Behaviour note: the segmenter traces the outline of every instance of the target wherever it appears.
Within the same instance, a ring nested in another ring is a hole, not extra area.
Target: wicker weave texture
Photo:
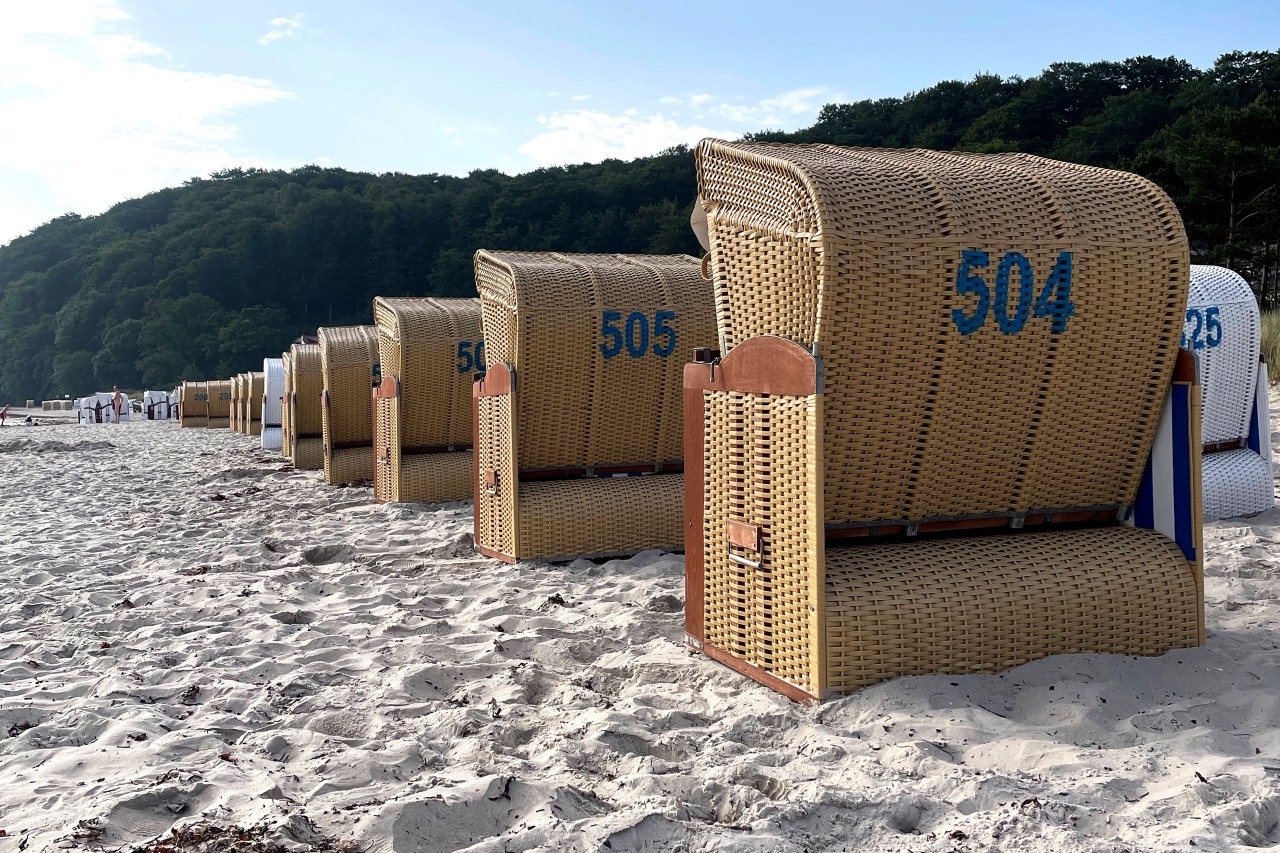
[[[517,555],[517,500],[519,482],[514,445],[515,409],[511,395],[480,397],[477,403],[477,441],[474,450],[479,471],[495,471],[495,483],[480,488],[474,500],[475,538],[477,545],[507,555]]]
[[[1175,359],[1188,287],[1188,248],[1178,211],[1163,192],[1139,176],[1015,154],[988,155],[704,141],[697,150],[698,183],[708,216],[719,337],[725,350],[754,335],[779,334],[821,354],[824,370],[824,513],[828,524],[1131,502],[1137,490]],[[1035,308],[1052,276],[1056,282],[1039,317]],[[1072,283],[1065,301],[1061,298],[1066,256]]]
[[[326,447],[323,460],[324,481],[332,485],[338,485],[354,483],[366,483],[372,480],[374,471],[373,446],[359,447],[332,449]]]
[[[683,475],[672,474],[634,477],[574,479],[527,482],[521,484],[518,497],[518,550],[514,552],[522,559],[552,559],[629,554],[648,549],[679,550],[683,547]]]
[[[1183,332],[1184,346],[1192,351],[1198,362],[1203,403],[1203,442],[1211,445],[1247,437],[1257,378],[1261,340],[1261,318],[1256,298],[1246,281],[1232,270],[1217,266],[1191,265],[1190,288]]]
[[[290,401],[291,421],[291,437],[295,447],[300,439],[307,438],[321,439],[323,435],[322,405],[323,377],[320,346],[312,344],[294,344],[291,348],[293,369],[292,374],[292,393]]]
[[[384,499],[396,502],[415,502],[428,504],[472,499],[474,463],[472,452],[468,451],[409,454],[399,457],[398,474],[391,496]]]
[[[473,437],[471,387],[472,375],[483,370],[483,360],[477,361],[476,355],[483,347],[479,299],[394,298],[379,297],[373,300],[382,375],[395,377],[400,386],[401,402],[401,443],[410,446],[433,446],[472,443]]]
[[[265,377],[264,372],[251,372],[246,375],[248,380],[247,389],[248,398],[247,403],[247,410],[249,421],[258,423],[260,430],[263,412],[263,400]]]
[[[474,259],[482,306],[485,344],[489,361],[513,366],[519,382],[517,464],[521,470],[580,466],[641,465],[681,460],[681,420],[682,366],[692,348],[713,345],[715,334],[711,286],[701,278],[697,260],[687,256],[574,255],[546,253],[481,252]]]
[[[896,676],[936,673],[992,672],[1052,654],[1094,652],[1152,655],[1198,643],[1195,575],[1174,543],[1155,532],[1124,527],[977,537],[828,549],[826,557],[826,665],[829,690],[841,693]]]
[[[244,432],[241,423],[240,409],[242,397],[242,375],[236,375],[230,379],[231,390],[230,411],[230,427],[233,432]]]
[[[371,392],[374,368],[379,358],[377,329],[373,326],[320,327],[318,336],[321,359],[323,388],[327,398],[327,409],[324,413],[323,431],[325,440],[331,445],[356,441],[372,443]]]
[[[208,381],[208,414],[211,420],[218,420],[223,428],[228,427],[231,409],[231,396],[232,384],[231,380]]]
[[[1202,461],[1203,509],[1205,521],[1254,515],[1271,509],[1276,505],[1274,475],[1270,463],[1249,448],[1205,454]]]
[[[180,409],[181,426],[187,428],[198,427],[202,428],[207,427],[208,411],[208,382],[183,382],[180,389],[181,404]]]
[[[319,437],[294,437],[293,450],[291,458],[294,467],[301,470],[322,470],[324,466],[324,459],[323,440]]]

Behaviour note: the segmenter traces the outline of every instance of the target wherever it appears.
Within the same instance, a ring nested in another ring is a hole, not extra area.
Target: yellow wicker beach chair
[[[230,425],[231,401],[231,391],[232,381],[228,380],[208,381],[208,398],[209,413],[208,428],[228,429]]]
[[[262,371],[246,373],[245,392],[247,396],[244,402],[246,422],[248,426],[246,434],[252,436],[261,436],[262,427],[263,399],[265,375]]]
[[[378,365],[378,346],[377,329],[373,326],[320,327],[318,334],[322,371],[322,419],[324,480],[332,485],[373,480],[373,439],[371,394],[374,375]]]
[[[207,428],[209,415],[208,398],[208,382],[183,382],[180,389],[180,428]]]
[[[691,645],[795,699],[818,700],[900,675],[994,671],[1055,653],[1102,652],[1149,655],[1203,642],[1198,392],[1192,358],[1178,350],[1188,286],[1188,246],[1178,211],[1161,189],[1134,175],[1019,155],[986,155],[704,141],[697,150],[699,188],[707,218],[720,347],[685,369],[687,632]]]
[[[680,550],[682,543],[681,369],[686,353],[715,338],[712,293],[693,258],[685,256],[573,255],[479,251],[475,263],[489,369],[475,387],[476,424],[475,541],[482,553],[509,561],[535,558],[558,559],[633,553],[645,549]]]
[[[231,399],[229,421],[229,430],[241,434],[244,430],[241,423],[241,411],[243,374],[238,374],[231,379]]]
[[[281,451],[283,456],[291,459],[293,454],[292,437],[293,433],[292,422],[292,411],[290,403],[293,391],[293,381],[294,369],[292,348],[282,353],[283,385],[283,393],[281,399]]]
[[[289,405],[291,424],[290,434],[291,448],[290,456],[295,468],[309,470],[318,470],[324,467],[322,400],[323,382],[320,347],[315,344],[292,344],[291,349],[292,382]]]
[[[377,297],[374,302],[382,380],[373,394],[374,413],[375,495],[379,502],[437,502],[472,499],[474,466],[470,448],[474,439],[471,395],[473,375],[485,369],[479,299],[389,298]]]

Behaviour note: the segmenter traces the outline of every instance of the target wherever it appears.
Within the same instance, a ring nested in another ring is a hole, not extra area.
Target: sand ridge
[[[1082,655],[1045,659],[997,675],[902,678],[814,708],[799,706],[682,647],[682,557],[654,552],[623,560],[510,566],[474,555],[468,504],[377,506],[368,488],[332,488],[234,433],[143,423],[0,428],[0,579],[0,805],[0,850],[135,849],[187,822],[266,827],[281,843],[379,851],[889,851],[1238,850],[1280,846],[1280,634],[1280,512],[1206,526],[1208,644],[1154,658]]]

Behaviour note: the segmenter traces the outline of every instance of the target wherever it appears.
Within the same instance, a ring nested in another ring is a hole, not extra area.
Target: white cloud
[[[0,168],[21,177],[23,186],[42,188],[40,193],[0,195],[0,245],[69,209],[86,215],[100,212],[113,204],[231,165],[269,165],[230,151],[240,131],[228,118],[238,110],[291,97],[270,82],[231,74],[192,72],[165,66],[166,51],[124,30],[131,19],[116,0],[70,0],[58,4],[0,3],[0,151]]]
[[[518,151],[529,158],[538,167],[597,161],[610,158],[629,159],[650,155],[678,144],[692,144],[707,136],[734,136],[731,132],[693,125],[681,125],[660,114],[642,116],[632,109],[623,115],[610,115],[603,112],[581,110],[570,112],[558,112],[537,118],[545,130],[519,147]]]
[[[303,26],[303,20],[305,13],[299,12],[291,18],[281,17],[272,19],[268,24],[272,29],[258,39],[258,43],[265,46],[282,39],[296,37]]]
[[[743,131],[759,130],[780,127],[794,127],[815,117],[823,104],[841,100],[843,96],[827,87],[808,87],[790,91],[749,103],[722,98],[706,93],[692,93],[685,96],[665,96],[658,101],[663,104],[688,105],[700,116],[715,116],[740,126]]]
[[[588,100],[592,97],[589,95],[574,95],[569,99],[572,101],[579,102]]]

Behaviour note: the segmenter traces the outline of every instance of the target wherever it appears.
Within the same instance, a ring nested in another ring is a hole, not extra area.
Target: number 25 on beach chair
[[[706,212],[720,348],[685,368],[687,637],[692,646],[798,701],[819,700],[904,674],[991,672],[1057,653],[1098,652],[1150,655],[1203,642],[1198,392],[1192,358],[1178,349],[1188,288],[1188,247],[1180,217],[1165,193],[1138,176],[1031,157],[704,141],[696,151],[700,195]]]
[[[509,561],[627,554],[649,549],[679,550],[682,544],[681,372],[687,352],[715,341],[711,285],[700,277],[698,262],[690,256],[581,255],[479,251],[475,259],[488,370],[476,385],[475,541],[481,553]]]
[[[1202,389],[1203,497],[1205,520],[1254,515],[1275,506],[1269,419],[1267,366],[1261,358],[1261,319],[1257,301],[1246,281],[1236,273],[1223,267],[1193,265],[1181,344],[1195,355]]]

